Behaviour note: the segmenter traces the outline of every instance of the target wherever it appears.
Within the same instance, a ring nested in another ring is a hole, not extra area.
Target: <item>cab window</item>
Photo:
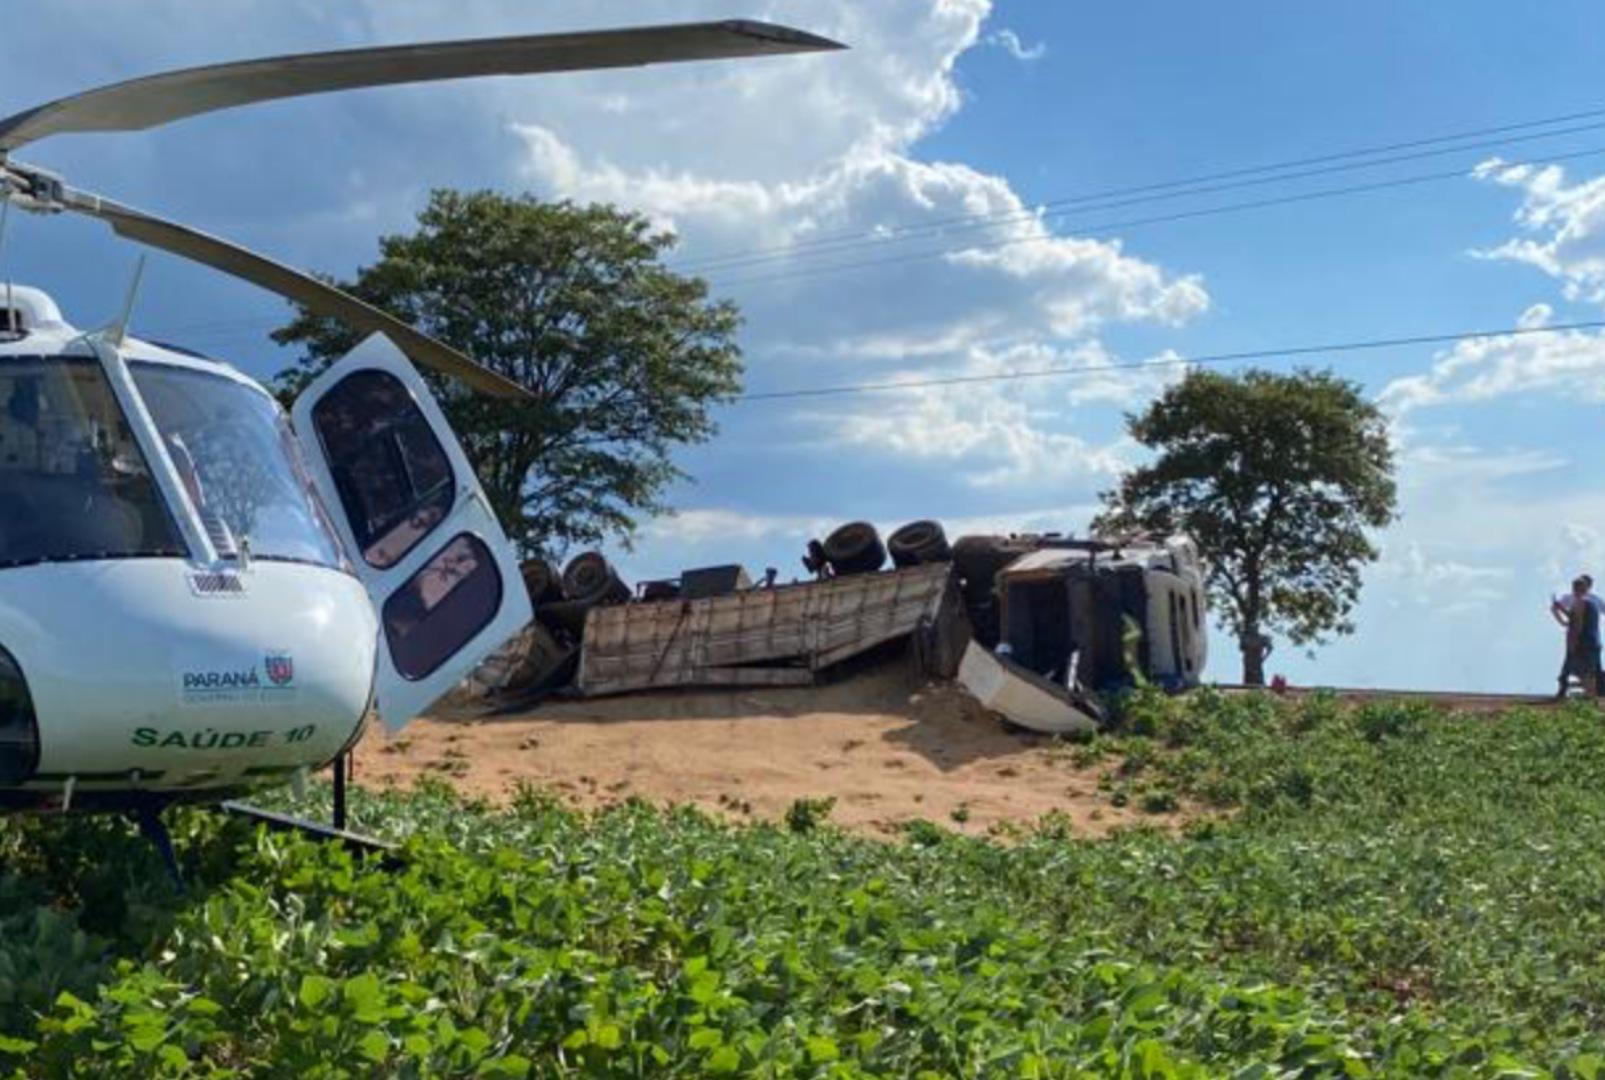
[[[402,560],[444,520],[453,506],[455,481],[447,455],[406,386],[387,371],[364,370],[344,378],[312,408],[312,420],[362,559],[375,569],[388,569]]]

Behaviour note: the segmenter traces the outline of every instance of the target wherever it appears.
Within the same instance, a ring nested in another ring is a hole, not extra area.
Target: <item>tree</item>
[[[1244,683],[1261,686],[1272,633],[1281,633],[1296,645],[1312,645],[1354,630],[1349,618],[1361,589],[1361,567],[1379,556],[1366,531],[1383,527],[1395,518],[1393,458],[1385,420],[1354,384],[1325,371],[1301,370],[1288,376],[1254,369],[1234,376],[1194,370],[1126,424],[1133,439],[1159,454],[1153,462],[1124,475],[1117,490],[1103,493],[1106,510],[1094,527],[1103,530],[1185,531],[1194,537],[1207,564],[1210,597],[1242,650]]]
[[[706,441],[716,430],[709,409],[740,391],[741,359],[734,338],[740,319],[732,303],[710,301],[704,281],[672,273],[660,260],[674,240],[639,216],[607,206],[541,202],[531,196],[434,191],[412,234],[381,237],[381,259],[339,286],[430,334],[532,391],[534,401],[508,402],[473,393],[449,378],[425,373],[508,535],[525,553],[550,553],[616,536],[628,541],[641,516],[663,512],[662,492],[680,473],[669,457],[674,447]],[[292,399],[315,375],[358,343],[359,336],[342,323],[305,312],[272,335],[277,342],[305,347],[299,362],[278,376],[280,397]]]

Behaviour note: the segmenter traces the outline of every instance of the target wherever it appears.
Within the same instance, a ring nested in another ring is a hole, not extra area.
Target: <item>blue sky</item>
[[[346,275],[372,257],[377,234],[405,229],[431,186],[491,187],[630,205],[681,235],[679,260],[743,306],[750,388],[767,390],[1075,364],[1095,369],[1058,379],[730,406],[718,439],[681,456],[693,479],[671,493],[679,515],[649,524],[619,561],[635,579],[728,560],[795,573],[805,539],[845,519],[943,518],[952,533],[978,528],[1083,530],[1100,491],[1140,457],[1121,424],[1178,371],[1096,371],[1105,364],[1322,342],[1600,319],[1605,309],[1605,114],[1553,127],[1602,126],[1401,163],[1056,218],[1029,211],[1067,197],[1605,108],[1597,5],[1362,2],[1322,8],[1265,1],[1230,5],[757,0],[745,7],[680,0],[595,0],[539,9],[513,0],[220,1],[61,0],[8,23],[0,111],[168,67],[294,50],[737,15],[772,18],[841,38],[849,54],[388,90],[269,105],[138,135],[59,138],[20,154],[87,187],[233,237],[302,267]],[[1578,568],[1605,572],[1605,501],[1592,455],[1605,388],[1605,341],[1579,332],[1332,355],[1391,416],[1400,461],[1401,521],[1378,537],[1385,557],[1369,571],[1356,634],[1308,658],[1284,647],[1269,664],[1297,683],[1533,690],[1550,688],[1560,650],[1544,602]],[[286,309],[251,288],[154,256],[135,329],[221,354],[265,377],[289,360],[264,337]],[[137,251],[90,222],[14,218],[5,270],[55,293],[78,323],[94,324],[114,311]],[[1456,178],[1178,222],[1100,230],[1135,218],[1446,170]],[[914,240],[895,231],[979,215],[980,225]],[[1212,677],[1236,678],[1230,643],[1217,636]],[[1594,150],[1555,169],[1521,162]],[[712,260],[755,251],[766,260],[741,267]],[[817,243],[857,237],[834,255]]]

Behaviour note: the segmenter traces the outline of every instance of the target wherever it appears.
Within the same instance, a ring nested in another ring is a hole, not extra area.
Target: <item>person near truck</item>
[[[1573,581],[1570,593],[1553,598],[1550,614],[1566,629],[1566,655],[1558,680],[1557,699],[1566,696],[1570,677],[1577,677],[1587,696],[1598,696],[1600,692],[1601,658],[1601,615],[1605,605],[1592,591],[1592,577],[1583,574]]]

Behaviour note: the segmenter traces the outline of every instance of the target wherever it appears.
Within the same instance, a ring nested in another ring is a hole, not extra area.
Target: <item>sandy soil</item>
[[[449,779],[466,793],[504,802],[522,780],[558,792],[582,807],[596,807],[634,796],[656,803],[691,803],[729,818],[781,819],[796,798],[835,797],[831,821],[859,832],[884,835],[919,817],[976,835],[1003,823],[1028,823],[1053,810],[1065,814],[1079,834],[1097,836],[1131,823],[1180,824],[1180,814],[1156,816],[1112,806],[1096,785],[1103,766],[1077,770],[1066,747],[1044,737],[1008,731],[965,694],[949,687],[923,685],[900,663],[822,688],[643,694],[594,701],[551,703],[522,714],[481,719],[461,715],[417,720],[393,740],[373,731],[356,750],[354,780],[368,786],[407,785],[424,773]]]

